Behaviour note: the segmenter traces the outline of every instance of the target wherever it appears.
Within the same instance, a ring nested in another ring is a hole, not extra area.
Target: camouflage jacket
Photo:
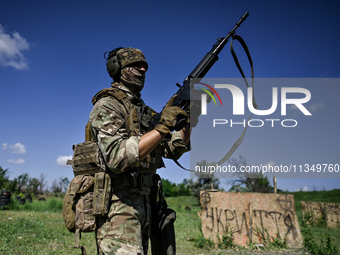
[[[170,158],[163,143],[167,142],[172,153],[177,159],[185,152],[190,150],[184,143],[178,131],[173,133],[169,140],[163,140],[146,158],[141,161],[139,159],[139,145],[140,137],[147,132],[149,120],[154,112],[152,109],[145,105],[143,101],[128,91],[125,87],[118,83],[113,83],[110,87],[123,91],[126,96],[124,103],[111,96],[106,96],[95,99],[98,94],[93,98],[94,107],[90,114],[90,122],[92,135],[97,141],[107,166],[114,173],[119,174],[134,168],[139,168],[138,173],[155,173],[158,168],[165,167],[161,157]]]

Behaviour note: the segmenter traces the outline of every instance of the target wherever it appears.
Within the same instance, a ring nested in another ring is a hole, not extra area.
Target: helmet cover
[[[146,69],[148,68],[148,64],[143,53],[139,49],[128,47],[129,48],[125,48],[118,50],[117,54],[116,54],[120,62],[121,68],[121,69],[130,64],[137,62],[144,62],[146,65]]]

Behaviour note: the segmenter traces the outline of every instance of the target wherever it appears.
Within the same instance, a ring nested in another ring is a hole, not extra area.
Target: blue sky
[[[246,10],[251,14],[237,31],[246,40],[254,61],[256,78],[340,78],[339,48],[340,42],[339,2],[335,1],[182,1],[47,1],[19,1],[0,1],[0,89],[2,105],[1,110],[0,166],[10,169],[11,179],[25,172],[34,178],[45,172],[49,183],[61,176],[71,179],[73,175],[71,168],[62,164],[72,153],[72,145],[84,141],[84,129],[92,107],[91,100],[93,95],[103,88],[109,87],[111,80],[107,73],[103,56],[105,52],[121,46],[138,48],[143,51],[149,64],[145,87],[141,94],[145,102],[158,111],[177,90],[175,83],[183,81],[219,37],[225,36]],[[339,179],[278,179],[278,187],[287,190],[322,188],[329,189],[340,188]],[[205,77],[213,78],[236,78],[240,76],[231,56],[227,45],[220,55],[220,59]],[[334,130],[325,128],[327,135],[323,135],[323,146],[318,155],[329,163],[340,163],[333,155],[338,155],[339,136]],[[167,168],[159,171],[162,177],[178,183],[185,178],[189,178],[189,174],[167,160]],[[248,144],[256,138],[260,141],[269,139],[265,132],[253,134],[249,132],[240,148],[249,148]],[[253,164],[262,152],[249,149],[234,152],[236,158],[241,152]],[[292,147],[299,147],[296,139],[306,133],[301,129],[297,134],[291,131]],[[338,114],[335,110],[326,122],[332,125],[339,125]],[[313,126],[308,126],[311,141],[320,134],[319,129],[313,133]],[[326,89],[319,93],[325,93],[323,104],[328,101],[327,95],[340,95]],[[189,154],[180,159],[183,165],[190,166]],[[250,74],[245,58],[240,53],[246,74]],[[289,147],[282,144],[276,144],[284,151],[289,151]],[[261,95],[261,86],[256,86],[256,93]],[[282,134],[271,134],[272,141]],[[278,159],[281,154],[271,151]],[[309,151],[300,152],[312,156]],[[266,162],[273,160],[263,157]],[[318,145],[311,142],[310,147]]]

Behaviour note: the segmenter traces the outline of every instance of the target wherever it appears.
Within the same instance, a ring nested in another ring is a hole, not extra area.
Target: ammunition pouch
[[[73,146],[74,153],[72,160],[67,161],[67,164],[72,165],[75,177],[73,178],[65,195],[63,203],[63,216],[66,228],[71,232],[75,232],[75,246],[71,246],[70,248],[79,248],[82,250],[82,254],[86,254],[85,248],[79,244],[79,240],[81,237],[81,232],[92,232],[96,230],[96,216],[104,216],[108,214],[111,200],[111,177],[105,171],[105,164],[98,146],[96,142],[92,141],[88,141]]]
[[[94,184],[93,205],[93,215],[96,216],[104,216],[108,214],[109,210],[111,195],[111,177],[103,172],[100,172],[95,174],[94,180]]]
[[[106,168],[105,163],[102,157],[102,155],[96,142],[94,141],[86,141],[86,142],[73,145],[73,151],[74,151],[72,160],[68,160],[67,163],[68,165],[72,165],[74,174],[75,176],[83,174],[89,174],[93,175],[98,172],[104,172]]]
[[[92,213],[93,203],[93,191],[94,177],[90,175],[87,174],[83,175],[79,175],[73,178],[65,195],[63,203],[63,214],[65,225],[70,232],[75,232],[76,229],[78,229],[82,232],[90,232],[94,231],[96,226],[95,222],[95,218]]]

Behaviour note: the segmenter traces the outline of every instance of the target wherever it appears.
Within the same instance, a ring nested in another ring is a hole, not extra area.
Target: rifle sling
[[[246,78],[243,71],[236,54],[233,48],[233,41],[234,39],[238,41],[244,49],[249,61],[251,69],[252,89],[253,93],[251,94],[253,95],[252,102],[255,109],[259,108],[258,107],[255,101],[254,88],[254,71],[253,62],[248,48],[243,38],[235,34],[232,38],[230,46],[231,53],[234,59],[236,65],[241,74],[245,81],[247,87],[249,88],[249,86]],[[248,123],[251,118],[253,114],[251,114],[244,129],[244,130],[241,135],[232,146],[230,150],[227,153],[217,164],[220,165],[222,164],[231,157],[231,156],[239,146],[243,140],[244,137],[248,126]]]
[[[243,48],[244,49],[249,61],[251,69],[252,86],[253,96],[253,105],[256,110],[258,107],[255,101],[254,88],[254,71],[253,62],[248,48],[245,42],[242,37],[238,36],[239,35],[234,35],[232,38],[230,46],[231,53],[234,59],[236,65],[241,74],[245,81],[247,87],[249,87],[248,83],[243,71],[236,54],[233,48],[233,41],[234,39],[240,42],[240,43]]]
[[[173,161],[180,167],[184,170],[192,172],[196,172],[196,171],[184,168],[178,161],[175,157],[170,148],[168,144],[165,142],[164,144],[167,151]]]

